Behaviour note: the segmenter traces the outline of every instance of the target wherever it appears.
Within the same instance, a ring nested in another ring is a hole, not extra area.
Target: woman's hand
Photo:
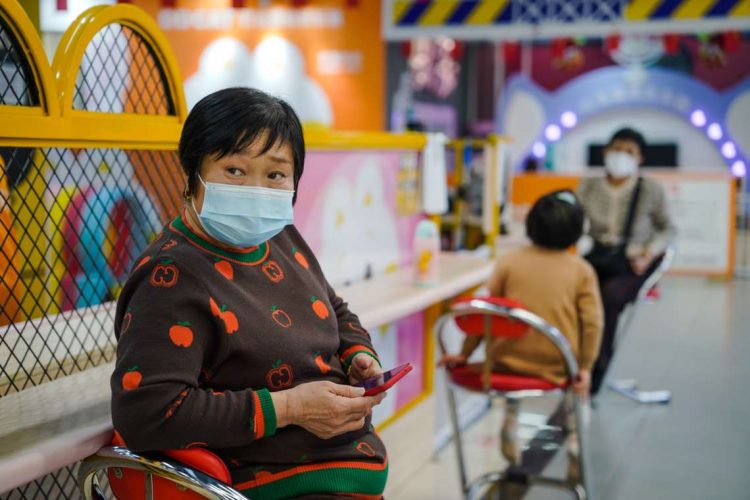
[[[573,382],[573,388],[578,395],[585,399],[588,399],[590,391],[591,381],[591,374],[590,370],[580,369],[575,378]]]
[[[277,416],[277,427],[283,427],[287,425],[298,425],[320,438],[328,439],[341,434],[361,429],[365,424],[365,417],[369,415],[373,407],[380,403],[385,396],[384,393],[367,397],[363,396],[365,389],[324,381],[301,384],[291,389],[271,393]]]
[[[458,366],[464,366],[467,362],[467,357],[463,355],[457,355],[445,354],[438,362],[438,366],[447,366],[448,368],[452,368]]]
[[[650,254],[646,253],[638,257],[630,259],[630,264],[631,268],[636,275],[640,276],[644,274],[649,268],[653,262],[653,258]]]
[[[359,354],[353,358],[350,366],[348,376],[350,384],[355,384],[370,378],[381,374],[382,370],[380,366],[374,358],[366,354]]]

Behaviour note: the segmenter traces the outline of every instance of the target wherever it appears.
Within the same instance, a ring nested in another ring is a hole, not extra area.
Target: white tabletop
[[[112,433],[109,380],[114,364],[108,364],[97,367],[0,398],[0,494],[10,490],[91,455],[109,442]],[[434,287],[413,287],[413,270],[408,268],[337,289],[337,293],[349,303],[350,310],[357,314],[364,326],[371,329],[409,315],[485,282],[490,276],[492,261],[467,254],[444,254],[439,257],[440,279]]]
[[[439,258],[439,279],[436,285],[428,287],[418,287],[413,285],[413,269],[408,268],[379,276],[345,287],[339,288],[335,291],[349,304],[349,309],[358,315],[363,326],[370,329],[386,324],[424,309],[433,304],[456,295],[466,290],[486,282],[491,274],[492,264],[490,260],[466,254],[442,253]]]

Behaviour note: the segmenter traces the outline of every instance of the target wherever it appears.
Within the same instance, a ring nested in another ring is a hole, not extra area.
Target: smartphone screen
[[[413,367],[410,363],[405,363],[407,364],[400,365],[377,376],[365,380],[353,385],[356,387],[363,387],[365,390],[365,396],[373,395],[386,390],[389,388],[411,371]]]

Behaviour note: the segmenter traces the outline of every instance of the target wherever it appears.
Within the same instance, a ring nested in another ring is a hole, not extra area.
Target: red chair
[[[206,449],[198,448],[182,450],[169,450],[146,455],[139,455],[126,448],[120,436],[116,433],[111,446],[102,448],[95,454],[82,460],[78,473],[78,483],[85,500],[106,500],[105,496],[98,484],[97,473],[106,472],[113,495],[118,500],[197,500],[206,498],[210,499],[247,500],[246,496],[230,487],[231,479],[227,467],[219,457]]]
[[[435,328],[438,338],[438,346],[443,355],[448,354],[443,337],[447,328],[453,324],[466,335],[483,335],[487,348],[493,338],[516,338],[529,334],[538,334],[552,342],[565,363],[568,379],[563,385],[556,385],[546,380],[529,376],[492,372],[492,360],[488,355],[483,362],[454,367],[447,367],[447,397],[462,488],[466,498],[474,498],[487,483],[501,484],[511,478],[512,473],[508,470],[487,473],[469,482],[467,476],[463,446],[456,402],[455,390],[459,389],[487,394],[490,398],[501,398],[508,402],[515,402],[527,398],[556,394],[563,395],[565,413],[573,418],[566,418],[566,430],[576,443],[579,451],[572,459],[577,460],[578,478],[567,480],[545,477],[540,474],[524,478],[531,483],[566,489],[580,499],[585,499],[590,490],[587,486],[586,450],[582,434],[578,431],[581,427],[580,401],[573,391],[570,383],[578,371],[577,362],[566,339],[561,332],[524,308],[519,302],[504,298],[484,297],[463,299],[455,302],[449,311],[438,319]]]

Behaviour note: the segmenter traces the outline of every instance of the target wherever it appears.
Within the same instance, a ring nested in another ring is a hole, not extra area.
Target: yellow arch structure
[[[58,95],[52,71],[47,59],[42,43],[33,24],[22,7],[14,0],[0,2],[0,16],[14,36],[22,53],[27,56],[27,61],[31,70],[33,81],[37,90],[40,104],[36,106],[22,106],[0,105],[0,114],[19,118],[38,127],[44,122],[43,118],[59,118],[59,110]],[[0,124],[0,137],[8,137],[17,134],[17,125],[3,120]]]
[[[60,42],[52,64],[58,90],[61,117],[75,125],[75,129],[71,130],[70,139],[84,140],[90,148],[94,143],[101,147],[124,147],[142,149],[173,149],[187,115],[187,108],[179,69],[174,55],[165,37],[154,21],[146,12],[131,5],[117,4],[117,5],[92,7],[80,15],[67,30]],[[73,109],[73,98],[76,81],[85,51],[96,34],[110,24],[117,24],[128,27],[141,37],[151,48],[158,64],[165,74],[165,92],[173,104],[175,114],[171,116],[159,116],[122,113],[103,113]]]
[[[0,140],[4,145],[22,147],[72,147],[76,148],[107,147],[129,149],[175,149],[187,111],[179,68],[169,43],[152,18],[145,12],[133,6],[123,4],[94,7],[81,14],[65,32],[50,66],[38,35],[27,15],[16,0],[7,0],[0,3],[0,14],[17,38],[32,70],[34,81],[39,91],[41,105],[36,107],[20,106],[0,106],[0,115],[13,119],[0,120]],[[72,102],[76,80],[83,56],[90,42],[99,31],[112,23],[129,27],[149,45],[164,75],[165,93],[174,105],[174,116],[159,116],[125,113],[100,113],[73,109]]]

